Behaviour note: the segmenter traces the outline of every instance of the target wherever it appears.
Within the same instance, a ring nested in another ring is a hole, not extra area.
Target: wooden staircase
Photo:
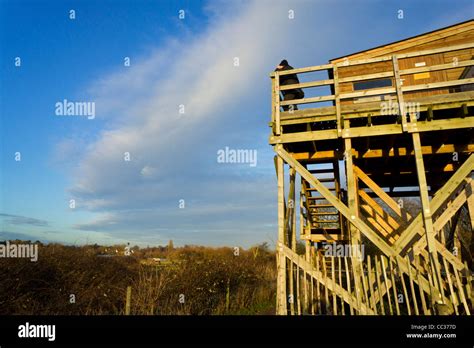
[[[334,206],[328,202],[316,188],[311,187],[307,181],[302,180],[302,193],[304,197],[305,216],[307,221],[306,239],[313,242],[328,241],[342,241],[342,216]],[[341,192],[338,167],[338,161],[333,161],[326,163],[318,163],[317,169],[308,169],[327,189],[333,193],[336,197],[341,198]]]

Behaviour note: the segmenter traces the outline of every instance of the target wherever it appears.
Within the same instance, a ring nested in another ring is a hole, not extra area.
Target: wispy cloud
[[[12,225],[27,225],[41,227],[46,227],[50,225],[47,221],[39,219],[28,217],[23,216],[15,215],[0,213],[0,217],[4,222],[5,223]]]
[[[165,46],[158,47],[146,56],[132,57],[130,66],[100,78],[89,89],[90,99],[97,102],[97,119],[105,121],[106,127],[93,142],[88,143],[74,173],[70,194],[77,200],[77,208],[97,212],[97,219],[74,226],[81,231],[98,231],[122,238],[160,242],[172,239],[210,244],[231,242],[247,244],[260,241],[275,232],[275,183],[271,148],[267,144],[270,107],[268,74],[282,58],[287,58],[296,66],[306,66],[324,63],[330,58],[379,44],[391,36],[396,37],[406,28],[401,21],[396,22],[396,9],[390,14],[391,24],[384,27],[387,20],[373,14],[383,12],[384,5],[375,1],[371,7],[358,8],[356,17],[350,6],[353,2],[315,2],[258,1],[212,2],[207,7],[212,19],[204,30],[180,39],[170,38]],[[216,160],[217,151],[225,146],[258,150],[258,165],[254,168],[244,165],[219,164]],[[69,152],[68,143],[63,143],[59,153]],[[289,9],[294,11],[295,19],[288,19]],[[123,160],[128,153],[131,161]],[[363,43],[359,37],[368,38]]]
[[[106,119],[110,127],[102,132],[98,141],[89,145],[87,154],[80,163],[74,185],[71,189],[79,207],[103,213],[95,220],[75,227],[85,230],[107,231],[116,235],[127,234],[134,238],[161,230],[166,232],[165,238],[199,230],[202,234],[202,243],[211,242],[206,231],[221,230],[225,233],[235,234],[247,230],[254,235],[253,241],[262,240],[262,234],[254,233],[263,227],[262,221],[269,223],[273,216],[268,207],[273,201],[273,180],[261,168],[271,166],[271,148],[267,146],[266,108],[253,109],[249,108],[267,97],[268,73],[279,60],[282,49],[275,41],[289,41],[293,31],[285,29],[288,24],[288,7],[285,3],[258,1],[234,4],[231,10],[222,3],[214,4],[207,9],[215,15],[207,30],[181,42],[174,41],[147,57],[136,60],[130,68],[100,79],[90,89],[91,97],[97,101],[97,118]],[[256,149],[259,157],[258,166],[219,164],[216,159],[218,150],[226,146]],[[131,161],[124,161],[124,153],[129,153]],[[179,207],[180,199],[186,203],[184,208]]]

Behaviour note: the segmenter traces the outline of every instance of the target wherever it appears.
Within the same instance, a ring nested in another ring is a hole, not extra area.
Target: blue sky
[[[272,149],[268,144],[270,108],[270,82],[268,74],[283,57],[296,67],[323,64],[330,59],[460,22],[472,18],[474,13],[473,1],[193,1],[88,1],[0,1],[0,140],[0,238],[17,238],[80,244],[87,243],[111,244],[128,242],[141,245],[164,244],[171,238],[176,245],[188,244],[246,246],[276,239],[276,180],[274,174]],[[217,151],[225,148],[257,150],[258,165],[217,163]],[[95,118],[55,115],[55,103],[64,100],[95,103]],[[295,19],[288,19],[288,10],[294,10]],[[15,66],[15,57],[21,58],[21,66]],[[130,153],[130,161],[124,161],[124,152]],[[185,18],[179,19],[179,10],[184,10]],[[404,19],[397,18],[400,8],[404,14]],[[14,160],[17,152],[21,153],[21,161]],[[70,19],[70,10],[75,10],[75,19]],[[125,66],[125,57],[130,57],[130,66]],[[70,199],[75,201],[75,209],[70,208]],[[233,66],[237,56],[240,65]]]

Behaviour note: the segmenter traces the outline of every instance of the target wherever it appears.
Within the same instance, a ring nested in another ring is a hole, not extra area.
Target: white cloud
[[[349,10],[351,2],[295,2],[257,0],[246,2],[218,2],[207,6],[211,20],[205,31],[179,39],[170,39],[166,45],[158,48],[145,57],[132,57],[132,66],[103,77],[90,88],[91,99],[97,103],[97,119],[106,120],[107,128],[102,131],[97,141],[90,144],[78,167],[71,192],[80,206],[100,214],[97,220],[76,226],[82,230],[103,231],[126,238],[147,238],[155,233],[166,238],[178,239],[196,233],[202,244],[217,242],[213,238],[228,242],[256,242],[274,234],[275,183],[271,149],[267,142],[270,107],[270,80],[267,75],[282,58],[287,58],[295,67],[322,64],[332,57],[365,48],[384,40],[385,30],[373,31],[395,15],[375,16],[384,12],[383,3],[374,3],[372,7],[360,6],[360,10]],[[216,164],[216,150],[225,147],[258,149],[259,161],[257,168]],[[178,211],[178,199],[185,199],[189,208]],[[391,35],[404,28],[392,25],[386,30]],[[129,152],[132,160],[128,162],[123,160],[124,152]],[[288,19],[288,9],[294,10],[295,20]],[[240,66],[234,67],[234,56],[239,58]],[[184,105],[185,114],[179,114],[179,105]]]
[[[270,232],[275,213],[273,208],[275,189],[271,147],[267,145],[269,110],[269,73],[280,60],[292,56],[303,56],[311,50],[303,46],[295,47],[291,44],[315,17],[307,17],[307,8],[315,5],[308,2],[292,3],[259,0],[233,3],[230,9],[227,2],[214,3],[207,8],[212,17],[209,25],[203,32],[181,41],[174,41],[145,57],[133,59],[131,67],[101,79],[89,89],[97,105],[97,118],[107,119],[108,129],[103,131],[98,141],[89,146],[87,154],[80,163],[72,193],[79,200],[78,205],[99,213],[97,220],[76,226],[83,230],[106,231],[113,235],[144,239],[148,235],[165,233],[167,238],[177,239],[193,232],[194,243],[199,237],[202,244],[216,244],[217,232],[211,237],[211,231],[223,231],[219,241],[247,243],[260,242]],[[225,147],[258,149],[259,163],[256,168],[216,164],[216,150]],[[187,208],[181,211],[177,209],[178,199],[186,199]],[[288,8],[294,9],[300,20],[289,20]],[[123,152],[130,152],[132,161],[123,161]],[[180,104],[184,105],[184,114],[179,113]],[[234,57],[239,59],[239,66],[234,66]]]

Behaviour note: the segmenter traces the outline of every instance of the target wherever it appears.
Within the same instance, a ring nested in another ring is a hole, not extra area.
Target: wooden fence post
[[[129,286],[127,287],[126,296],[126,302],[125,311],[125,315],[130,315],[131,301],[131,290],[132,292],[131,286]]]

